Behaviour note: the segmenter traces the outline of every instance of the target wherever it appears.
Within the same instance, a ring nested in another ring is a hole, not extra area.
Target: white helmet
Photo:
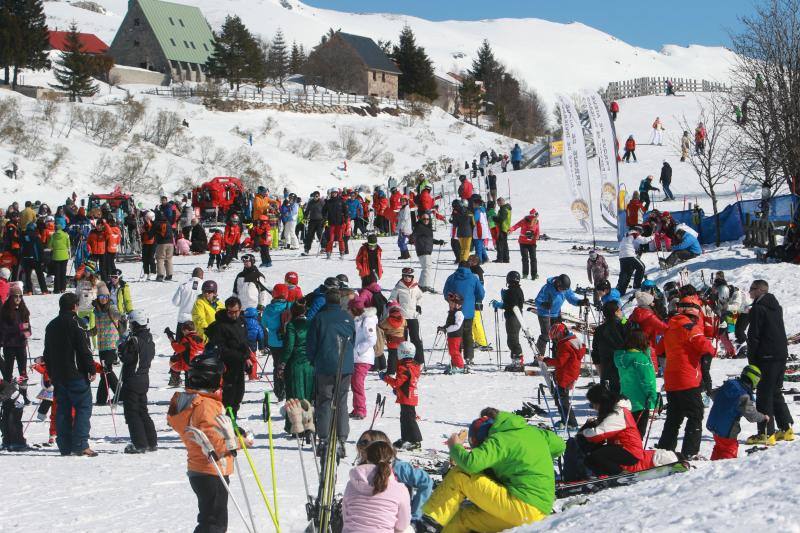
[[[149,210],[145,212],[145,217],[148,221],[153,222],[155,219],[155,214],[153,211]]]
[[[149,320],[140,309],[135,309],[128,313],[128,318],[129,322],[138,324],[141,326],[145,326],[148,324]]]
[[[0,278],[7,280],[9,280],[11,276],[11,272],[8,268],[4,267],[3,267],[1,268],[0,269]]]

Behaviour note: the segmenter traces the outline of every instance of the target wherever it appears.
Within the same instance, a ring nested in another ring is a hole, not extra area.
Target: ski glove
[[[225,447],[228,451],[232,451],[238,449],[238,445],[236,435],[230,418],[224,414],[220,414],[215,417],[216,425],[212,428],[225,440]]]
[[[491,300],[490,304],[495,310],[502,309],[503,309],[503,303],[499,301],[495,300]]]
[[[446,329],[448,329],[444,326],[441,326],[437,327],[437,332],[442,333],[446,333]]]
[[[288,420],[290,424],[290,433],[294,435],[302,434],[305,431],[303,423],[303,416],[304,412],[299,400],[295,399],[289,399],[281,409],[282,413]]]
[[[305,400],[301,400],[300,403],[303,409],[303,424],[305,431],[315,433],[316,431],[314,423],[314,410],[313,406],[309,401]]]

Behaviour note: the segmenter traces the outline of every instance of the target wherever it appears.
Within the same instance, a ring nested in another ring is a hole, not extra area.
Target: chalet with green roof
[[[129,0],[127,13],[112,43],[108,53],[114,58],[116,64],[130,66],[164,74],[163,83],[186,81],[206,81],[204,66],[213,49],[213,33],[201,11],[196,7],[158,0]]]

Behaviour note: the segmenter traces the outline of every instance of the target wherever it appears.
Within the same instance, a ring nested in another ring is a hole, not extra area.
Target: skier
[[[665,197],[669,200],[675,200],[674,196],[670,189],[672,178],[672,168],[669,163],[665,160],[663,163],[660,175],[659,182],[661,183]]]
[[[191,311],[191,318],[195,326],[197,334],[206,342],[207,336],[205,331],[216,319],[216,313],[224,307],[217,297],[218,286],[216,282],[212,280],[205,280],[201,287],[201,294],[197,296]]]
[[[464,372],[464,362],[461,354],[462,344],[462,336],[464,317],[462,310],[463,299],[459,294],[451,293],[447,297],[449,309],[447,317],[444,325],[437,327],[437,332],[446,335],[448,351],[451,361],[449,367],[445,370],[445,374],[456,374]]]
[[[207,267],[210,270],[215,263],[218,271],[223,268],[223,259],[222,254],[224,250],[224,241],[223,236],[219,229],[211,229],[211,237],[208,243],[208,249],[209,257]]]
[[[393,390],[396,397],[396,401],[400,406],[401,438],[392,444],[395,448],[407,451],[417,450],[421,448],[422,436],[417,423],[416,407],[419,401],[418,394],[418,383],[422,364],[415,362],[416,348],[411,342],[404,341],[397,347],[397,356],[398,360],[396,376],[392,377],[388,372],[379,372],[379,378],[387,383]]]
[[[666,259],[659,258],[659,263],[662,268],[670,268],[682,262],[695,258],[702,254],[702,248],[697,238],[693,233],[681,228],[675,231],[675,237],[680,241],[672,246],[672,251]]]
[[[22,422],[23,409],[25,404],[25,399],[18,389],[18,384],[13,380],[8,380],[0,379],[0,432],[2,435],[2,442],[0,445],[0,450],[6,450],[12,452],[20,452],[30,450],[24,437],[24,432]]]
[[[460,184],[458,188],[458,194],[460,199],[468,202],[473,194],[473,186],[470,180],[468,180],[466,175],[460,175],[459,178]]]
[[[157,217],[150,231],[150,236],[154,239],[155,251],[156,281],[171,281],[173,273],[173,264],[172,259],[174,250],[173,239],[173,230],[170,222],[162,215]]]
[[[633,329],[629,329],[622,348],[614,352],[613,364],[618,370],[619,375],[620,393],[630,401],[630,410],[641,437],[644,438],[648,425],[650,410],[656,408],[658,395],[656,376],[650,356],[651,347],[647,337],[643,331]]]
[[[468,212],[465,201],[453,200],[450,221],[452,225],[451,236],[451,242],[456,259],[456,264],[460,261],[466,261],[470,254],[470,249],[472,244],[473,230],[475,223],[474,215]]]
[[[611,117],[613,122],[615,122],[618,114],[619,112],[619,106],[618,102],[615,100],[610,103],[610,111]]]
[[[619,252],[620,272],[616,288],[621,296],[626,293],[632,275],[633,277],[633,286],[634,290],[639,290],[645,273],[645,266],[639,257],[641,246],[650,242],[654,238],[641,236],[641,228],[635,226],[628,229],[624,238],[619,242]]]
[[[330,260],[334,242],[338,242],[340,258],[343,259],[345,254],[344,234],[346,229],[349,225],[349,221],[347,217],[347,209],[339,193],[339,189],[334,188],[329,189],[330,198],[325,203],[322,211],[328,226],[328,241],[325,248],[326,252],[326,258]]]
[[[22,291],[18,284],[13,284],[9,291],[9,296],[0,309],[0,344],[3,348],[3,358],[2,375],[3,381],[9,382],[14,381],[13,374],[14,363],[16,363],[18,372],[18,384],[25,403],[29,403],[26,390],[28,381],[27,366],[28,340],[32,333],[30,321],[30,314],[23,297]]]
[[[754,365],[746,365],[739,378],[730,379],[712,393],[713,402],[706,425],[707,429],[713,433],[715,443],[710,460],[733,459],[738,456],[738,442],[737,438],[741,430],[739,420],[743,415],[750,423],[767,423],[771,417],[758,411],[753,397],[753,393],[761,379],[761,373],[758,367]]]
[[[616,394],[620,391],[620,376],[614,360],[615,352],[624,348],[626,326],[623,322],[623,317],[618,301],[609,301],[602,305],[603,322],[596,327],[593,339],[591,356],[593,364],[597,367],[601,383]]]
[[[548,358],[541,355],[537,356],[537,360],[555,368],[555,390],[550,391],[562,419],[554,425],[556,429],[568,428],[575,431],[578,427],[570,399],[575,383],[580,374],[580,368],[582,360],[586,352],[586,348],[568,328],[562,323],[557,323],[550,327],[550,340],[556,345],[554,358]]]
[[[705,143],[707,135],[707,131],[702,122],[699,122],[695,130],[695,134],[694,138],[695,144],[695,155],[705,155]]]
[[[498,202],[497,191],[497,177],[493,170],[489,168],[485,181],[487,192],[487,202]]]
[[[505,368],[506,371],[524,371],[524,364],[522,348],[520,344],[519,337],[521,326],[517,317],[522,315],[524,300],[524,294],[520,286],[520,274],[516,271],[510,271],[506,276],[507,289],[501,290],[501,301],[493,300],[490,303],[495,310],[504,309],[504,319],[507,338],[507,345],[511,354],[512,363]],[[517,308],[519,314],[513,309]]]
[[[306,344],[308,324],[305,305],[301,302],[295,302],[291,308],[292,319],[286,327],[286,332],[284,346],[284,360],[285,366],[284,370],[285,394],[287,399],[304,400],[310,404],[313,400],[313,389],[314,383],[313,368],[307,356]],[[290,422],[287,418],[285,428],[288,432]],[[310,435],[305,436],[310,440]]]
[[[314,191],[311,195],[309,200],[303,209],[304,214],[307,221],[306,236],[304,243],[304,251],[301,255],[308,256],[315,236],[321,243],[324,223],[324,217],[323,212],[324,202],[320,199],[320,195],[319,191]]]
[[[401,311],[406,322],[408,336],[410,340],[416,348],[415,360],[422,365],[425,361],[424,349],[420,334],[420,326],[419,319],[422,313],[421,307],[423,292],[414,280],[414,269],[410,267],[404,267],[402,270],[402,276],[390,293],[389,301],[396,301],[400,305]]]
[[[125,420],[128,426],[131,442],[124,450],[125,453],[134,454],[157,451],[157,436],[154,424],[148,412],[147,403],[147,394],[149,387],[149,372],[152,361],[155,356],[155,346],[150,332],[147,326],[148,320],[140,310],[136,310],[129,314],[129,322],[131,327],[130,334],[127,338],[119,347],[119,356],[122,363],[121,380],[121,388],[120,392],[124,400],[123,404]]]
[[[374,349],[377,342],[378,318],[374,307],[365,307],[362,301],[353,299],[349,304],[350,313],[354,316],[355,335],[354,354],[354,369],[351,381],[351,387],[353,394],[353,408],[349,416],[354,419],[361,420],[367,416],[366,404],[366,397],[364,385],[367,374],[375,361],[375,353]]]
[[[303,300],[304,296],[302,290],[299,285],[299,275],[295,271],[290,271],[285,274],[284,279],[288,292],[287,301],[290,302],[295,302]]]
[[[657,116],[652,126],[652,130],[650,142],[651,145],[655,145],[662,146],[662,132],[664,129],[663,124],[660,119],[661,118]]]
[[[397,215],[397,219],[396,230],[398,235],[397,240],[398,247],[401,253],[399,259],[402,260],[411,258],[408,249],[408,239],[412,231],[411,209],[410,208],[408,199],[406,196],[402,196],[400,200],[400,208]]]
[[[450,470],[423,508],[424,515],[418,530],[427,533],[443,531],[498,531],[542,520],[552,512],[555,490],[553,459],[563,454],[565,448],[564,441],[554,433],[528,424],[525,419],[517,415],[486,407],[481,413],[481,417],[472,422],[469,432],[454,433],[447,441],[451,460],[457,467]],[[468,437],[471,451],[467,451],[463,445]],[[462,506],[464,499],[469,499],[474,505]]]
[[[769,285],[765,280],[757,279],[752,282],[749,293],[753,301],[749,314],[749,326],[747,335],[748,357],[749,364],[755,365],[761,370],[761,379],[756,388],[756,406],[759,412],[769,416],[768,420],[762,421],[758,426],[758,434],[747,439],[748,444],[762,444],[770,445],[779,440],[790,441],[795,440],[792,426],[793,420],[783,396],[782,389],[788,353],[782,308],[773,294],[769,293]],[[778,432],[774,431],[777,424]]]
[[[685,130],[682,137],[680,141],[681,153],[681,157],[680,161],[684,163],[689,156],[689,152],[692,146],[692,142],[689,131]]]
[[[634,325],[645,334],[649,344],[652,366],[656,372],[658,369],[658,357],[663,351],[663,346],[661,340],[667,328],[667,324],[663,322],[655,312],[653,308],[654,302],[654,297],[650,292],[637,291],[633,294],[637,304],[637,306],[628,318],[629,327]]]
[[[595,249],[590,250],[586,265],[588,282],[595,288],[593,293],[594,305],[599,308],[600,302],[600,298],[598,295],[598,288],[600,284],[607,281],[609,277],[609,270],[608,265],[604,257]]]
[[[288,302],[288,287],[284,284],[276,284],[272,291],[272,302],[263,309],[261,323],[267,334],[267,344],[273,360],[273,389],[279,401],[284,400],[284,373],[285,365],[284,350],[285,327],[290,320],[292,303]]]
[[[537,209],[531,209],[529,214],[508,229],[508,234],[512,233],[518,229],[520,230],[519,243],[522,262],[522,279],[527,278],[530,272],[531,280],[538,279],[538,268],[536,254],[536,247],[540,232]]]
[[[383,269],[381,258],[382,254],[382,249],[378,243],[376,234],[372,233],[367,236],[367,240],[360,247],[355,259],[357,269],[362,282],[362,287],[366,286],[373,282],[379,281],[382,277]]]
[[[434,239],[431,219],[431,215],[429,211],[423,211],[419,216],[418,222],[414,228],[409,241],[414,245],[417,256],[420,263],[420,272],[419,283],[420,289],[424,292],[434,293],[435,289],[432,285],[431,271],[433,245],[443,246],[444,241],[439,239]]]
[[[635,163],[637,160],[635,152],[636,147],[636,143],[633,135],[629,135],[629,136],[625,143],[624,148],[624,152],[623,159],[626,163],[630,163],[630,159],[632,156]]]
[[[536,342],[537,353],[544,355],[553,323],[561,322],[561,308],[565,300],[576,306],[590,305],[587,297],[581,298],[570,288],[571,280],[565,273],[547,279],[546,283],[540,290],[535,299],[535,309],[540,327],[540,334]]]
[[[238,257],[239,249],[240,245],[242,228],[240,224],[238,215],[234,214],[233,213],[225,227],[223,236],[224,252],[224,256],[222,260],[222,265],[225,269],[229,266],[233,259]]]
[[[176,332],[178,332],[178,341],[181,337],[181,324],[192,319],[192,311],[197,297],[201,295],[201,287],[203,283],[204,273],[203,268],[197,267],[193,269],[191,277],[179,285],[172,297],[172,304],[178,308]]]
[[[481,303],[485,295],[485,291],[477,276],[470,271],[467,262],[460,262],[456,271],[447,278],[443,290],[444,299],[449,300],[449,293],[458,294],[462,299],[462,311],[464,318],[462,329],[462,346],[465,360],[467,364],[471,364],[474,356],[473,329],[473,321],[475,317],[476,304]]]
[[[191,362],[199,355],[203,353],[205,346],[203,339],[196,332],[194,323],[191,319],[178,324],[178,339],[175,335],[168,327],[164,331],[170,340],[174,353],[170,360],[170,378],[168,383],[168,387],[179,387],[181,384],[181,372],[188,372]]]
[[[247,332],[248,345],[252,353],[256,353],[266,346],[265,339],[265,332],[260,322],[259,311],[255,308],[249,307],[244,309],[243,314]]]
[[[741,346],[746,344],[746,332],[749,320],[750,301],[744,291],[726,281],[722,271],[717,271],[715,275],[711,290],[711,300],[715,307],[714,311],[720,319],[718,326],[717,335],[725,350],[727,357],[737,357],[737,349],[731,342],[729,335],[731,328],[735,336],[736,343]]]
[[[96,402],[98,406],[109,404],[118,400],[112,400],[109,393],[116,393],[118,380],[113,367],[117,360],[117,347],[125,335],[126,327],[123,317],[115,306],[111,305],[109,292],[104,283],[100,282],[97,288],[97,296],[93,303],[94,326],[90,331],[90,335],[96,336],[97,340],[98,356],[102,362],[103,368],[100,382],[97,389]]]
[[[258,269],[255,265],[255,255],[248,253],[241,256],[241,260],[243,265],[242,271],[238,273],[234,281],[232,294],[238,297],[241,302],[242,309],[255,308],[260,311],[265,307],[268,296],[268,292],[265,285],[266,281],[265,277]]]
[[[56,222],[55,231],[49,238],[46,247],[51,249],[54,280],[53,289],[53,293],[61,293],[65,292],[67,284],[66,275],[68,263],[71,255],[71,246],[69,236],[64,230],[64,222]]]
[[[473,194],[470,200],[474,220],[472,242],[475,249],[475,253],[479,259],[481,264],[488,262],[489,258],[486,251],[485,240],[490,239],[490,233],[486,211],[483,205],[483,202],[479,195]]]
[[[508,243],[508,236],[511,226],[512,209],[510,204],[506,202],[504,198],[497,198],[498,211],[493,220],[497,229],[496,249],[497,247],[497,259],[493,262],[500,263],[510,263]]]
[[[252,242],[252,248],[259,251],[261,263],[260,267],[268,268],[272,266],[272,262],[270,254],[271,238],[271,229],[269,225],[269,218],[265,215],[261,215],[254,222],[249,231],[249,235]]]
[[[513,170],[520,170],[521,166],[522,158],[522,151],[518,143],[516,143],[511,151],[511,161]]]
[[[234,295],[225,300],[225,308],[216,312],[214,322],[205,329],[208,337],[208,347],[213,347],[226,368],[223,375],[222,400],[226,407],[230,407],[236,418],[244,393],[244,377],[252,365],[245,323],[242,316],[241,301]]]
[[[639,195],[643,205],[643,212],[648,212],[651,201],[649,191],[659,191],[659,189],[652,186],[653,175],[649,175],[641,181],[638,189]]]
[[[404,319],[401,308],[397,302],[389,302],[387,316],[380,321],[378,327],[382,330],[389,353],[387,371],[390,375],[395,373],[397,366],[397,351],[399,346],[405,339],[407,330],[405,317]]]

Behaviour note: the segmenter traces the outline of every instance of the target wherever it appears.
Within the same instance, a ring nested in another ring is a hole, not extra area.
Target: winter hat
[[[23,294],[23,290],[21,286],[17,283],[12,283],[9,287],[9,296],[18,295],[18,296],[22,296]]]
[[[377,236],[374,234],[370,234],[367,238],[367,244],[370,245],[377,245]]]
[[[389,314],[399,314],[403,311],[402,310],[399,303],[395,301],[393,301],[388,304],[388,308]]]
[[[279,299],[284,300],[288,299],[288,295],[289,293],[287,285],[283,283],[279,283],[274,286],[272,292],[273,300],[277,300]]]
[[[651,306],[654,301],[654,296],[648,292],[636,291],[635,293],[635,297],[638,306],[647,307]]]
[[[110,297],[110,293],[105,283],[101,282],[99,282],[97,286],[96,293],[98,297],[103,295],[108,296]]]
[[[358,299],[353,299],[348,304],[349,309],[354,312],[362,311],[366,308],[363,301]]]
[[[7,280],[11,277],[11,271],[7,267],[3,267],[1,268],[0,269],[0,278]]]
[[[398,350],[397,357],[402,360],[405,359],[413,359],[416,354],[416,347],[412,342],[408,341],[404,341],[398,346]]]
[[[494,422],[494,419],[487,416],[483,416],[473,421],[470,426],[468,434],[470,445],[474,441],[476,445],[482,444],[488,436],[489,431]]]

